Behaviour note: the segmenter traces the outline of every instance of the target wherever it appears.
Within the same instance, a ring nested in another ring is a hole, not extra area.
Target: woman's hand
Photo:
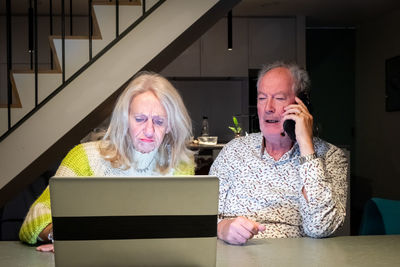
[[[49,237],[49,234],[52,230],[52,222],[45,227],[39,235],[40,238],[45,242],[50,242],[53,240],[49,240],[48,235]],[[54,246],[51,242],[50,244],[45,244],[41,245],[36,248],[37,251],[46,252],[54,252]]]
[[[41,245],[36,248],[37,251],[44,252],[53,252],[54,254],[54,244],[43,244],[45,245]]]

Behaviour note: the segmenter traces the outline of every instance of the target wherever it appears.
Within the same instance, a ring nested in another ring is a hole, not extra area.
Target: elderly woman
[[[80,144],[73,148],[63,160],[55,175],[56,176],[145,176],[194,174],[194,168],[193,153],[187,149],[186,145],[191,135],[191,123],[188,113],[178,92],[166,79],[155,73],[142,72],[137,75],[120,96],[113,112],[109,127],[103,139],[99,141]],[[33,203],[20,230],[19,236],[22,241],[34,245],[37,241],[46,242],[52,241],[52,230],[49,187],[47,187],[40,197]],[[52,246],[40,246],[38,250],[53,250]]]

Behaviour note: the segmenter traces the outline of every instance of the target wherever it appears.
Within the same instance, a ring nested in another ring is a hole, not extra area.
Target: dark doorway
[[[354,160],[354,129],[355,107],[355,49],[356,31],[353,29],[308,29],[306,33],[306,53],[307,69],[309,73],[311,81],[311,101],[313,108],[313,115],[318,137],[347,150],[350,156],[350,169]],[[351,219],[351,234],[357,234],[361,212],[359,207],[363,197],[357,186],[350,175],[350,191],[351,201],[349,214]]]

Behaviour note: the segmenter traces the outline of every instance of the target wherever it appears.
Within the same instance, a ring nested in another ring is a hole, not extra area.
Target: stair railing
[[[0,142],[3,140],[22,124],[71,82],[112,47],[155,10],[167,0],[159,0],[150,8],[146,11],[146,0],[135,0],[141,2],[142,8],[142,15],[125,30],[119,34],[119,8],[123,2],[132,2],[132,0],[123,1],[117,0],[109,0],[110,3],[115,3],[116,9],[116,35],[114,39],[93,57],[93,20],[92,7],[97,1],[88,0],[88,13],[89,27],[88,32],[89,48],[89,61],[67,79],[65,77],[65,40],[66,36],[65,25],[66,14],[65,9],[65,0],[61,0],[59,4],[61,9],[61,28],[62,50],[62,65],[61,69],[62,75],[62,84],[46,97],[46,98],[39,102],[38,97],[38,77],[39,73],[38,50],[38,13],[37,0],[28,0],[31,7],[33,2],[33,20],[29,19],[30,34],[33,34],[29,38],[29,51],[31,55],[31,71],[33,66],[35,80],[34,84],[35,96],[35,104],[34,108],[21,118],[21,119],[12,126],[11,109],[13,106],[13,90],[11,79],[12,68],[13,64],[12,53],[13,46],[12,41],[12,11],[11,0],[6,0],[6,35],[7,57],[7,121],[7,131],[0,136]],[[57,5],[53,3],[53,0],[49,0],[49,22],[50,34],[53,35],[53,20],[54,12],[53,7]],[[72,0],[66,0],[69,1],[70,31],[70,35],[72,35],[72,20],[73,16],[72,11]],[[50,51],[50,65],[52,70],[54,61],[52,51]],[[27,15],[32,13],[30,8]],[[34,63],[32,65],[32,58]],[[31,42],[33,42],[33,48]],[[0,90],[4,90],[2,87]]]

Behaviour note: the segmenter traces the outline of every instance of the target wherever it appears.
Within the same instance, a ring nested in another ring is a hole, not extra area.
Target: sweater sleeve
[[[48,185],[41,195],[32,205],[22,225],[19,233],[19,237],[21,241],[31,244],[35,244],[39,235],[46,226],[51,223],[52,217],[51,219],[50,198],[49,188]]]
[[[50,200],[50,194],[48,186],[35,202],[31,206],[19,232],[19,236],[20,240],[29,244],[36,244],[39,235],[47,225],[52,222]],[[55,176],[92,176],[93,174],[89,164],[88,158],[83,145],[78,145],[71,150],[64,159],[56,172]]]

